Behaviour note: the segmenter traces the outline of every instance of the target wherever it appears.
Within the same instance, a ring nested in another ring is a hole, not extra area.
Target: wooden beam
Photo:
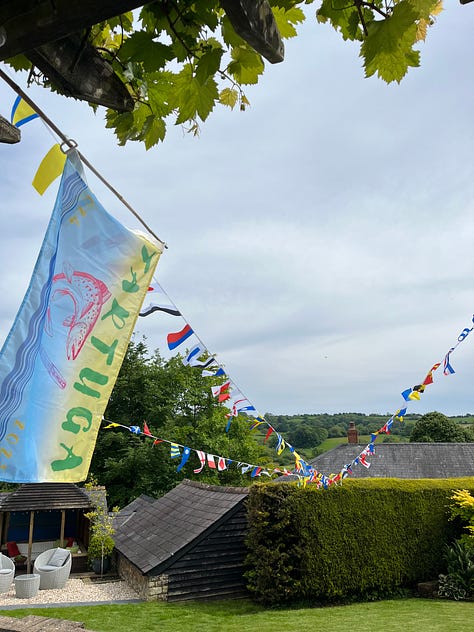
[[[270,6],[267,0],[220,0],[220,3],[227,15],[235,31],[259,53],[272,63],[277,63],[284,60],[284,46]]]
[[[0,143],[4,143],[13,144],[19,142],[21,139],[21,131],[16,127],[10,123],[7,119],[0,115]]]
[[[5,542],[9,541],[8,540],[8,535],[10,520],[10,512],[7,512],[6,515],[4,532]]]
[[[61,511],[61,518],[60,537],[60,542],[61,546],[63,545],[65,540],[64,536],[65,526],[66,512],[63,508]]]
[[[112,67],[96,50],[89,42],[83,42],[78,34],[73,34],[57,41],[46,44],[34,50],[26,51],[25,55],[38,67],[51,82],[54,87],[64,94],[123,112],[133,110],[134,102],[130,94],[125,86],[114,72]]]
[[[80,0],[35,0],[3,0],[0,4],[0,61],[63,37],[71,33],[82,30],[109,18],[116,16],[146,4],[143,0]]]
[[[34,518],[35,512],[31,510],[30,514],[30,518],[29,531],[28,542],[27,565],[27,573],[30,573],[31,567],[32,542],[33,540]]]

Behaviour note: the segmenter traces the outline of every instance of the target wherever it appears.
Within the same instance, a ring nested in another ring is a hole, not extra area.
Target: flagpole
[[[0,68],[0,76],[27,104],[31,106],[40,117],[57,135],[69,149],[75,149],[81,160],[96,176],[122,203],[146,229],[164,248],[168,248],[167,244],[157,236],[154,232],[142,218],[114,187],[101,175],[85,157],[82,153],[77,150],[77,143],[73,140],[68,138],[55,124],[19,86]]]

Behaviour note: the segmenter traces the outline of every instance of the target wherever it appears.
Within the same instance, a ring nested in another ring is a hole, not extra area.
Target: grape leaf
[[[146,119],[142,134],[146,149],[148,150],[159,142],[164,140],[166,133],[166,126],[165,122],[162,118],[155,116],[151,115]]]
[[[409,67],[415,67],[419,65],[419,52],[412,49],[416,39],[417,26],[415,21],[417,14],[408,0],[402,0],[394,7],[392,15],[384,19],[370,22],[367,26],[369,35],[363,41],[360,54],[364,59],[365,72],[367,77],[371,76],[376,73],[380,77],[387,82],[395,81],[400,82],[405,75]]]
[[[198,115],[203,122],[212,110],[218,98],[218,91],[216,82],[211,77],[203,85],[193,76],[190,64],[186,64],[182,71],[175,78],[175,85],[177,100],[178,115],[176,120],[176,124],[182,124],[194,119]]]
[[[124,62],[128,60],[142,63],[145,71],[154,71],[165,66],[166,62],[171,61],[173,54],[171,47],[159,42],[153,40],[153,34],[142,31],[137,31],[126,39],[120,49],[120,57]]]
[[[233,60],[228,65],[227,70],[235,79],[240,84],[254,84],[258,82],[259,75],[263,73],[264,68],[264,64],[261,56],[248,46],[239,46],[232,49],[231,55]]]
[[[316,13],[318,22],[325,23],[329,21],[336,30],[340,32],[344,40],[361,40],[363,36],[362,30],[360,24],[360,18],[359,13],[356,7],[345,1],[344,4],[335,0],[323,0],[321,6]],[[373,20],[373,13],[364,8],[363,13],[364,18],[367,22]]]
[[[238,91],[234,89],[230,88],[224,88],[219,94],[219,101],[220,103],[229,107],[232,109],[234,108],[237,102],[238,98]]]
[[[219,46],[219,47],[210,48],[204,52],[202,56],[199,59],[196,66],[195,75],[198,81],[202,84],[210,77],[212,77],[219,69],[224,50]]]
[[[294,7],[288,10],[280,7],[276,7],[272,9],[278,29],[282,38],[291,38],[296,36],[297,32],[294,25],[305,21],[305,15],[301,9]]]

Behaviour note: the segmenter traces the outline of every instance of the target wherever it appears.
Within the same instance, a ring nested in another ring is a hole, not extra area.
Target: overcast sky
[[[105,130],[103,108],[95,114],[88,106],[35,87],[28,93],[69,137],[75,138],[81,151],[169,245],[157,268],[157,279],[234,382],[260,411],[278,414],[337,412],[392,413],[404,404],[399,392],[422,381],[431,366],[442,359],[464,328],[471,326],[474,307],[473,51],[474,4],[463,6],[451,1],[421,46],[421,68],[412,69],[400,85],[387,85],[377,78],[365,79],[357,46],[343,41],[329,26],[318,25],[311,13],[298,38],[286,42],[285,62],[268,66],[260,84],[246,91],[252,106],[244,113],[217,108],[204,125],[198,140],[172,126],[164,143],[147,152],[138,143],[119,148],[112,130]],[[5,339],[26,290],[54,202],[58,181],[40,198],[30,183],[43,156],[55,140],[38,119],[22,127],[22,142],[14,146],[0,145],[0,185],[2,193],[0,340]],[[410,405],[410,413],[438,410],[450,415],[474,412],[474,331],[450,357],[456,373],[446,378],[439,369],[421,400]],[[156,314],[138,321],[138,332],[147,335],[150,347],[164,350],[166,334],[185,325],[180,319]],[[89,172],[88,183],[107,209],[125,224],[135,229],[139,225],[120,202]],[[15,95],[6,84],[0,85],[1,113],[8,118]],[[24,78],[16,74],[15,80],[24,87]]]

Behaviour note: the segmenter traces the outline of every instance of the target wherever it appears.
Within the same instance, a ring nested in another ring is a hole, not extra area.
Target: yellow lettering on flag
[[[42,160],[33,180],[33,186],[41,196],[46,190],[53,181],[62,174],[66,158],[66,153],[62,152],[59,144],[55,144],[48,152]]]

